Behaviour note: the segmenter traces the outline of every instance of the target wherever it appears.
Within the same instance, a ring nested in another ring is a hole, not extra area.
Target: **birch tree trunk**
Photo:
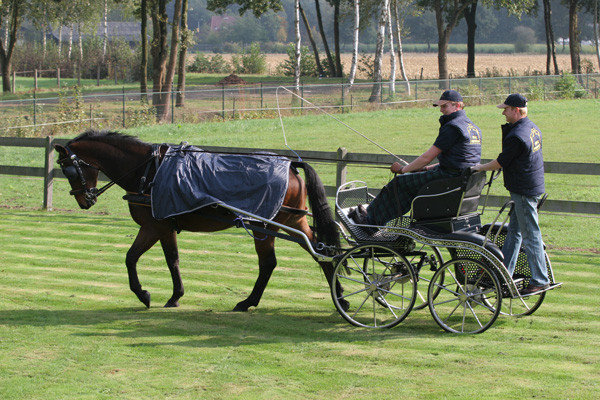
[[[389,0],[382,0],[379,6],[380,8],[380,12],[377,30],[377,37],[375,57],[373,69],[373,80],[374,82],[369,100],[369,102],[377,102],[381,100],[382,62],[385,38],[385,31],[387,19],[387,13],[389,2]]]
[[[81,30],[82,28],[81,23],[77,23],[78,37],[78,47],[79,49],[77,61],[77,69],[78,85],[80,85],[81,76],[82,76],[81,72],[81,68],[83,57],[82,33]]]
[[[104,0],[104,10],[103,31],[103,46],[102,61],[104,62],[106,55],[107,51],[108,33],[107,25],[108,13],[108,0]]]
[[[44,63],[46,58],[47,52],[47,41],[46,34],[47,36],[48,26],[44,23],[43,22],[41,32],[42,30],[42,52],[43,50],[42,59]]]
[[[63,27],[61,22],[60,25],[58,29],[58,58],[60,64],[62,49],[62,33]]]
[[[68,51],[68,55],[67,59],[71,60],[72,52],[73,32],[73,25],[72,23],[70,27],[69,40]]]
[[[395,30],[397,46],[398,60],[401,76],[406,85],[408,95],[412,94],[411,93],[411,87],[410,82],[406,74],[403,59],[403,52],[401,36],[402,34],[403,20],[403,16],[401,20],[400,14],[398,8],[398,0],[394,0],[394,7],[393,7],[395,19]]]
[[[396,62],[394,46],[394,37],[392,27],[392,23],[391,8],[390,1],[388,0],[387,19],[387,28],[390,42],[389,47],[390,53],[390,67],[391,69],[389,86],[390,90],[390,96],[394,96],[392,95],[395,94],[396,67]]]
[[[294,18],[295,42],[295,56],[294,79],[294,89],[298,94],[300,89],[300,78],[301,48],[300,21],[299,0],[295,0]]]
[[[354,24],[353,47],[353,54],[352,59],[348,81],[349,84],[348,89],[353,85],[355,78],[358,60],[359,33],[360,19],[360,0],[354,0]]]

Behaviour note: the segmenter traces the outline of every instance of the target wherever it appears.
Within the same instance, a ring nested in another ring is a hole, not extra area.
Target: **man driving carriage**
[[[383,226],[389,221],[398,217],[410,210],[412,201],[421,187],[431,181],[459,176],[466,169],[478,164],[481,158],[481,131],[466,115],[462,96],[456,90],[445,90],[438,101],[434,102],[432,106],[439,106],[441,112],[439,133],[433,145],[426,151],[408,165],[402,166],[396,162],[389,169],[398,175],[384,187],[379,194],[369,205],[366,209],[361,205],[348,216],[359,224]],[[427,165],[437,157],[439,164]]]

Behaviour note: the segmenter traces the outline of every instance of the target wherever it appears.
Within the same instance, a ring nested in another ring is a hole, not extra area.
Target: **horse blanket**
[[[281,207],[287,190],[289,171],[291,161],[287,158],[269,154],[237,155],[209,153],[190,145],[171,146],[166,153],[151,186],[151,197],[152,213],[155,219],[163,219],[191,212],[213,204],[226,204],[268,219],[273,219]]]

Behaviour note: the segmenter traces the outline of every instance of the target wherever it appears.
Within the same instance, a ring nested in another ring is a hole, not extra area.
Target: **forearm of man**
[[[441,149],[440,149],[435,146],[431,146],[430,148],[416,159],[407,165],[402,168],[402,173],[418,171],[422,170],[426,166],[441,153]]]
[[[473,167],[476,171],[489,171],[501,169],[502,167],[497,160],[497,159],[494,160],[485,164],[480,164]]]

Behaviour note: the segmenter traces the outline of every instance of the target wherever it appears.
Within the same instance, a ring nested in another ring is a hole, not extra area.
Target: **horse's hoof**
[[[247,312],[249,307],[241,303],[239,303],[234,307],[233,311],[238,312]]]
[[[340,301],[339,299],[340,306],[341,306],[343,310],[347,312],[349,309],[350,308],[348,300],[342,299]]]
[[[177,300],[171,299],[164,305],[165,308],[174,307],[179,307],[179,304]]]
[[[142,292],[136,293],[136,295],[141,302],[148,308],[150,308],[151,296],[149,292],[145,290],[140,291]]]

